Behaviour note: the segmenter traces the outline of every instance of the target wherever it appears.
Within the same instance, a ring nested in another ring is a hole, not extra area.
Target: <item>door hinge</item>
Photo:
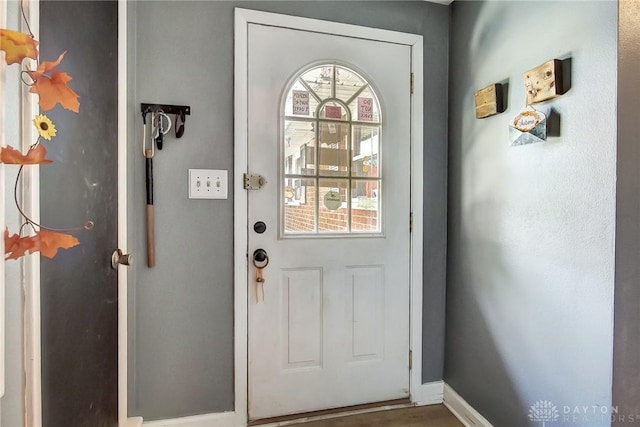
[[[410,73],[410,94],[413,94],[414,92],[414,73]]]
[[[257,190],[262,188],[266,183],[265,179],[262,175],[245,173],[243,175],[243,188],[246,190]]]
[[[409,353],[409,370],[412,370],[412,350],[410,350]]]
[[[410,212],[409,227],[409,231],[412,232],[413,230],[413,212]]]

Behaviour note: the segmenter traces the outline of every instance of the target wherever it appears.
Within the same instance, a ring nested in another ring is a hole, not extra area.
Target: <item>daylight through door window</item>
[[[381,230],[381,196],[383,188],[381,176],[381,114],[378,99],[370,83],[354,70],[335,64],[325,64],[307,69],[298,75],[285,93],[283,117],[282,148],[282,230],[284,235],[300,235],[379,234]]]

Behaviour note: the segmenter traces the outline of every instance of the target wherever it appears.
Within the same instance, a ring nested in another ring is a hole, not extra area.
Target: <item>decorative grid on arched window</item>
[[[323,64],[305,70],[296,77],[285,93],[283,118],[282,175],[283,214],[282,229],[284,235],[311,234],[377,234],[381,232],[381,208],[380,199],[382,188],[380,151],[382,122],[379,101],[371,85],[359,74],[353,70],[338,64]]]

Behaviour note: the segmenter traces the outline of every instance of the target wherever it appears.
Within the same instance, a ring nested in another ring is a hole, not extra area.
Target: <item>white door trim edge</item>
[[[416,387],[415,393],[412,393],[412,403],[417,406],[422,406],[436,404],[442,404],[444,399],[444,381],[441,380],[423,384],[419,387]]]
[[[361,38],[407,45],[411,47],[411,68],[414,75],[414,91],[411,110],[411,147],[412,152],[411,195],[411,210],[415,213],[411,237],[410,306],[410,346],[413,356],[410,383],[411,400],[420,395],[419,390],[422,384],[422,271],[423,264],[422,249],[423,223],[422,213],[423,197],[423,36],[358,26],[237,8],[235,8],[234,113],[234,271],[234,325],[235,426],[245,426],[247,422],[248,396],[248,305],[247,244],[248,238],[247,199],[243,185],[242,174],[247,172],[248,156],[247,145],[248,134],[247,121],[248,67],[248,25],[252,23]]]
[[[41,318],[40,295],[40,255],[24,256],[22,278],[24,293],[24,309],[23,313],[24,325],[24,346],[23,350],[25,375],[25,427],[42,427],[41,366]],[[40,219],[40,188],[39,167],[25,168],[22,175],[21,192],[23,209],[28,216],[38,223]],[[22,110],[21,118],[22,150],[26,150],[36,138],[35,129],[31,123],[31,119],[39,109],[37,98],[29,95],[28,90],[22,87]],[[39,19],[40,13],[39,0],[28,0],[24,5],[25,14],[35,38],[39,40]],[[26,25],[21,31],[27,31]],[[21,25],[25,25],[21,18]]]
[[[117,243],[119,249],[128,254],[128,244],[127,211],[128,162],[127,158],[128,118],[128,75],[127,71],[128,65],[128,25],[127,0],[118,0],[118,112],[117,116],[118,126],[118,210]],[[142,422],[142,417],[128,418],[128,278],[127,267],[119,264],[118,269],[118,421],[119,427],[139,427]]]
[[[0,265],[0,399],[5,393],[5,264],[3,261]],[[0,129],[3,129],[0,133],[0,147],[5,147],[5,131],[6,127],[5,110],[5,105],[6,69],[4,65],[0,71]],[[0,164],[0,198],[6,206],[5,185],[5,164]],[[0,28],[6,28],[7,2],[0,3]],[[5,223],[5,210],[3,207],[0,211],[0,230],[4,230],[6,226]],[[1,253],[4,253],[4,238],[0,245]]]

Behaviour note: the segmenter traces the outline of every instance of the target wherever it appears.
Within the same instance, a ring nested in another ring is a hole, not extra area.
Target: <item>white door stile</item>
[[[423,178],[424,147],[423,142],[423,37],[415,37],[412,47],[411,67],[413,76],[413,92],[411,100],[411,195],[412,229],[410,236],[411,244],[410,269],[410,346],[412,357],[412,369],[410,373],[410,385],[411,401],[417,404],[417,400],[412,396],[420,394],[422,382],[422,329],[423,295]]]
[[[253,23],[339,35],[405,44],[411,46],[412,58],[411,69],[414,75],[414,93],[412,98],[411,125],[412,138],[411,209],[415,212],[411,239],[410,288],[411,302],[410,311],[410,348],[413,354],[413,368],[410,373],[411,396],[415,394],[421,384],[422,364],[422,241],[423,220],[421,216],[423,179],[422,158],[423,151],[422,108],[422,36],[289,16],[236,8],[235,13],[235,155],[234,167],[236,174],[235,196],[234,200],[235,232],[234,252],[235,288],[234,314],[235,326],[235,403],[236,425],[246,425],[247,416],[248,370],[248,299],[247,248],[248,236],[247,201],[242,184],[242,173],[246,172],[248,158],[247,145],[248,136],[247,107],[248,46],[247,41],[249,24]]]
[[[118,0],[118,137],[118,235],[117,240],[118,246],[124,253],[128,253],[127,203],[128,169],[127,149],[128,127],[128,85],[127,63],[128,53],[128,27],[127,0]],[[128,280],[127,267],[119,264],[118,269],[118,418],[120,427],[139,427],[143,421],[141,417],[128,418]]]
[[[234,342],[235,422],[237,426],[246,426],[248,418],[248,290],[246,285],[248,280],[247,264],[248,260],[248,201],[244,194],[242,174],[247,172],[248,158],[248,125],[247,121],[248,111],[247,101],[248,85],[247,79],[248,73],[248,27],[250,20],[243,9],[235,9],[234,109],[234,263]]]
[[[0,399],[5,393],[5,267],[4,262],[0,264]],[[4,66],[0,70],[0,127],[3,131],[0,134],[0,147],[5,147],[5,141],[5,105],[6,69]],[[5,180],[5,165],[0,163],[0,198],[6,207]],[[7,1],[0,3],[0,28],[6,28],[7,6]],[[0,209],[0,230],[5,230],[5,208]],[[0,248],[3,249],[1,253],[4,253],[4,240],[0,244]]]
[[[23,258],[23,285],[25,302],[24,309],[24,361],[26,381],[25,386],[25,427],[42,427],[41,364],[41,318],[40,295],[40,255],[30,255]],[[23,169],[21,187],[22,207],[26,214],[36,222],[40,222],[40,190],[39,165]],[[37,98],[29,94],[28,89],[22,84],[21,95],[23,104],[21,115],[22,151],[26,151],[36,139],[36,131],[30,121],[39,110]],[[39,0],[28,0],[23,3],[24,11],[30,27],[36,39],[39,39]],[[22,31],[28,31],[22,19],[23,26]],[[29,65],[34,69],[35,60]]]

